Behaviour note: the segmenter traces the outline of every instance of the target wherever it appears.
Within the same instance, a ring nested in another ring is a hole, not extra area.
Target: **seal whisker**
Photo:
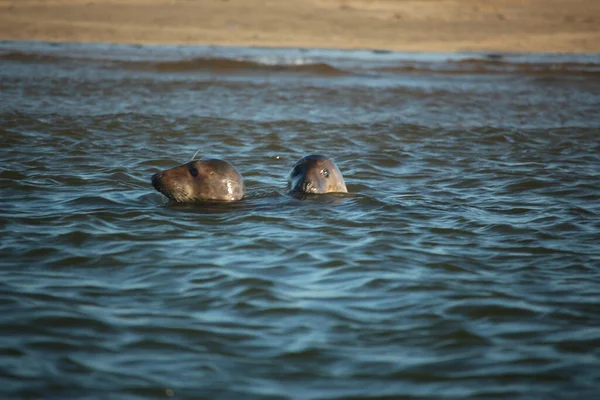
[[[320,161],[317,161],[317,164],[320,166],[330,161],[333,162],[334,162],[336,161],[332,158],[326,158]]]
[[[288,191],[295,192],[315,194],[334,193],[346,193],[347,189],[341,172],[335,163],[332,158],[321,155],[307,155],[298,161],[291,170],[288,176]]]
[[[201,150],[201,148],[197,150],[192,157],[190,161],[194,161],[196,156]],[[200,161],[202,159],[201,157]]]
[[[245,186],[243,178],[233,165],[224,160],[204,158],[200,160],[193,160],[152,176],[152,183],[155,189],[170,199],[182,203],[201,201],[233,201],[240,200],[245,194]],[[200,150],[193,155],[194,159]]]

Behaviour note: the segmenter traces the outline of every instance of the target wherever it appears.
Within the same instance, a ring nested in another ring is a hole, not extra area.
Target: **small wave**
[[[96,57],[89,57],[73,56],[66,54],[51,54],[32,52],[11,51],[0,54],[0,61],[8,61],[30,63],[61,63],[66,62],[101,63],[105,66],[111,67],[155,71],[168,73],[189,72],[206,72],[224,74],[251,73],[289,73],[331,77],[348,75],[349,73],[324,62],[306,63],[299,64],[282,62],[268,63],[250,60],[213,57],[198,57],[194,58],[163,61],[153,60],[109,60]]]
[[[97,62],[102,61],[106,62],[108,60],[102,60],[95,58],[91,58],[65,54],[57,53],[51,54],[34,52],[30,52],[10,51],[12,52],[0,53],[0,61],[8,61],[24,63],[49,64],[68,63],[78,63]]]
[[[374,71],[393,74],[414,74],[423,73],[454,74],[513,74],[536,75],[573,75],[596,76],[600,77],[600,64],[596,63],[560,62],[522,62],[506,61],[494,59],[487,59],[470,58],[459,60],[448,60],[445,62],[410,62],[399,64],[399,65],[376,68]]]
[[[191,58],[193,59],[156,62],[150,62],[146,61],[129,63],[129,67],[143,69],[147,69],[170,73],[173,72],[198,72],[203,71],[207,72],[227,74],[246,73],[250,72],[255,73],[297,73],[320,76],[340,76],[347,75],[347,73],[326,63],[288,64],[268,64],[247,60],[239,60],[223,58]]]
[[[11,50],[0,53],[0,61],[9,61],[25,63],[47,63],[98,64],[110,68],[124,68],[132,70],[164,72],[168,73],[207,72],[217,74],[245,74],[252,73],[259,74],[278,73],[299,74],[329,77],[377,73],[394,74],[516,74],[550,76],[565,75],[600,77],[600,63],[593,59],[572,60],[540,57],[527,59],[493,54],[463,58],[456,58],[452,56],[445,60],[429,61],[410,59],[391,64],[382,64],[357,67],[353,66],[338,67],[340,60],[332,59],[311,62],[307,60],[299,60],[271,59],[265,60],[259,57],[249,56],[214,57],[209,55],[181,59],[127,58],[108,56],[103,53],[86,54],[62,52],[43,52]]]
[[[65,59],[62,57],[37,53],[27,53],[14,51],[9,53],[0,54],[0,60],[5,61],[30,62],[58,62]]]
[[[585,74],[600,75],[600,64],[588,62],[514,62],[493,59],[481,59],[471,58],[454,62],[466,68],[468,72],[489,71],[496,72],[514,72],[530,74]]]

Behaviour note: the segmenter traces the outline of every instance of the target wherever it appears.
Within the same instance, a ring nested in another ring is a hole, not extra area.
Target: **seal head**
[[[155,189],[173,201],[184,203],[203,201],[233,201],[240,200],[245,194],[245,186],[243,178],[233,165],[224,160],[216,159],[205,159],[193,161],[152,175],[152,183]]]
[[[348,192],[341,172],[333,160],[323,155],[307,155],[298,161],[291,170],[288,177],[288,192],[315,194],[334,193],[342,193]]]

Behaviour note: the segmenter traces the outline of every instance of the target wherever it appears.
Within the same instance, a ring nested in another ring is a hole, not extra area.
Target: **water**
[[[562,398],[593,399],[600,393],[600,55],[410,54],[358,51],[91,45],[2,42],[0,46],[1,151],[0,156],[0,397],[8,399],[136,399],[181,398],[231,399]],[[201,155],[228,159],[246,177],[247,199],[228,205],[171,205],[149,184],[152,173],[186,162],[199,148]],[[351,197],[327,196],[299,200],[285,194],[286,174],[297,159],[312,152],[333,156],[344,174]]]

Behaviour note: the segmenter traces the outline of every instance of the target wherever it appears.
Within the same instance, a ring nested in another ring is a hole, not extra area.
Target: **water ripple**
[[[430,56],[306,50],[222,49],[2,43],[0,154],[0,268],[1,393],[7,398],[270,398],[277,399],[440,398],[596,398],[599,354],[600,210],[597,61],[506,55],[494,61],[481,55]],[[187,161],[200,148],[199,155],[226,158],[244,174],[249,194],[240,203],[201,205],[171,205],[148,182],[153,173]],[[300,199],[285,194],[286,174],[297,159],[313,151],[334,157],[352,194]]]

